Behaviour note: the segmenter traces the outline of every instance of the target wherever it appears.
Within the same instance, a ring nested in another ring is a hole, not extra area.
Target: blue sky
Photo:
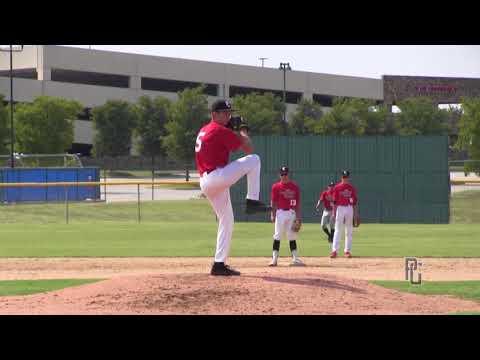
[[[262,62],[259,58],[265,58],[264,67],[277,68],[281,62],[289,62],[293,70],[346,75],[374,78],[379,78],[383,75],[441,76],[452,77],[465,77],[480,78],[480,45],[323,45],[189,45],[90,45],[92,49],[181,58],[256,66],[262,67]],[[89,45],[75,45],[75,47],[89,48]]]

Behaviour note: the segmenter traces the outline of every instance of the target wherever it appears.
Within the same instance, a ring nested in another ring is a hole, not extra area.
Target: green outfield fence
[[[351,180],[358,190],[360,214],[363,222],[370,223],[449,223],[450,180],[448,158],[448,136],[394,136],[390,137],[374,136],[367,137],[301,136],[257,136],[252,138],[256,152],[262,159],[261,184],[261,200],[270,202],[271,185],[278,180],[278,170],[283,164],[290,168],[292,179],[298,183],[301,189],[302,210],[304,222],[318,222],[318,215],[314,210],[320,192],[333,180],[339,181],[341,169],[351,170]],[[244,210],[246,187],[246,176],[230,189],[236,221],[269,221],[269,214],[245,215]],[[242,157],[237,152],[233,158]]]

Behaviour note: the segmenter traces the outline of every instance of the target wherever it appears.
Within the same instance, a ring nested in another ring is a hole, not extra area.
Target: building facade
[[[292,70],[286,72],[285,85],[282,69],[250,66],[104,51],[49,45],[25,46],[24,51],[13,54],[14,91],[13,96],[15,102],[30,102],[40,95],[60,97],[77,100],[84,106],[84,111],[75,122],[75,145],[92,145],[93,131],[90,113],[91,109],[113,99],[134,102],[143,95],[154,97],[161,96],[176,101],[178,92],[186,88],[204,84],[209,104],[219,98],[230,98],[236,95],[254,92],[271,92],[283,98],[284,85],[286,90],[287,120],[295,110],[297,102],[303,98],[315,100],[328,111],[336,97],[347,97],[368,99],[393,105],[401,98],[412,94],[416,95],[431,91],[442,95],[438,100],[458,100],[458,95],[466,93],[479,95],[480,79],[418,78],[418,81],[409,77],[385,76],[381,79],[377,79],[316,73]],[[5,95],[6,102],[10,97],[10,59],[8,53],[0,53],[0,93]]]

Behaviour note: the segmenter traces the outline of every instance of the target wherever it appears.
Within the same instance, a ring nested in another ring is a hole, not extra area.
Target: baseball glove
[[[301,220],[300,219],[296,219],[296,221],[295,219],[292,225],[291,230],[295,232],[299,232],[301,228],[302,224]]]
[[[359,211],[357,206],[355,206],[354,209],[353,223],[353,227],[359,227],[360,225],[360,218]]]
[[[358,216],[354,216],[353,221],[353,227],[359,227],[361,222],[360,219],[360,217]]]
[[[230,119],[228,125],[227,123],[227,128],[229,128],[234,131],[239,131],[243,129],[246,129],[247,133],[249,131],[249,127],[247,123],[243,118],[244,117],[236,116],[232,116]]]

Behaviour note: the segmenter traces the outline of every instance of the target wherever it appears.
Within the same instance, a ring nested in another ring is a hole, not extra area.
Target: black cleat
[[[211,272],[210,274],[216,276],[239,276],[240,272],[228,266],[223,263],[219,263],[215,262],[212,267]]]
[[[244,211],[248,214],[258,213],[269,212],[273,209],[272,208],[257,200],[246,199],[246,211]]]

